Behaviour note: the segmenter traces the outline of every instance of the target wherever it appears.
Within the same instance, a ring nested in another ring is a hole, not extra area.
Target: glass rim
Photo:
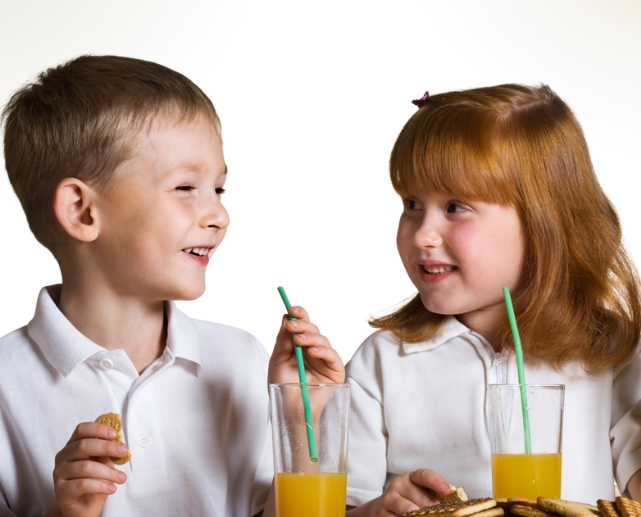
[[[530,384],[526,383],[524,386],[527,388],[533,387],[534,388],[540,388],[560,390],[565,390],[565,384]],[[521,384],[489,384],[485,387],[488,389],[492,387],[497,388],[501,388],[502,387],[515,389],[516,388],[520,389]]]
[[[270,383],[268,387],[299,387],[303,385],[303,384],[309,387],[351,387],[350,383]]]

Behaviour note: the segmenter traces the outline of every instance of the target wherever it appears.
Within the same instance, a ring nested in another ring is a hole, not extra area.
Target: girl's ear
[[[94,205],[95,191],[85,183],[77,178],[70,177],[62,180],[55,189],[53,204],[54,212],[58,221],[66,233],[75,239],[84,242],[92,242],[98,237],[99,229],[97,211]]]

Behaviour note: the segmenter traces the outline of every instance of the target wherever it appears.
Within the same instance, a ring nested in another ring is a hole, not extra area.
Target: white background
[[[425,0],[421,1],[289,0],[0,0],[0,103],[39,72],[81,54],[118,54],[156,61],[189,76],[211,97],[221,117],[229,173],[226,201],[232,221],[226,240],[209,265],[207,293],[199,300],[179,304],[191,316],[235,325],[251,331],[271,350],[283,309],[275,287],[285,285],[292,303],[304,305],[346,361],[371,330],[366,322],[414,293],[395,251],[395,229],[401,205],[389,183],[386,164],[397,133],[416,108],[409,102],[423,94],[510,82],[530,84],[547,83],[571,105],[583,125],[599,179],[621,215],[626,241],[637,263],[641,262],[640,200],[641,148],[641,1],[637,0]],[[32,236],[4,172],[0,178],[0,336],[29,322],[40,287],[60,281],[55,260]]]

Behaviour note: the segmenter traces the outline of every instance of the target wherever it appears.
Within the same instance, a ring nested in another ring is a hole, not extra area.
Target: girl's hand
[[[390,517],[399,515],[438,503],[439,502],[424,489],[429,488],[444,496],[450,494],[450,487],[440,474],[432,470],[426,469],[418,469],[418,470],[405,474],[394,479],[381,496],[361,506],[347,512],[347,517],[367,516]]]
[[[268,376],[268,383],[300,383],[294,349],[294,342],[302,347],[305,366],[307,383],[343,383],[345,378],[345,371],[343,363],[338,354],[331,346],[327,338],[321,335],[317,327],[310,322],[307,312],[301,307],[290,307],[290,313],[298,319],[290,321],[285,314],[270,360]]]
[[[122,457],[128,452],[125,445],[112,441],[116,436],[116,431],[109,426],[93,422],[86,422],[78,425],[66,446],[56,455],[55,466],[53,474],[55,493],[58,507],[48,515],[71,517],[98,517],[101,513],[107,497],[116,491],[116,484],[125,483],[126,475],[115,468],[108,457]]]

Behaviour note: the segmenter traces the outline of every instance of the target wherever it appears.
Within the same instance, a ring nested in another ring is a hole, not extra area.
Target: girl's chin
[[[447,316],[455,315],[459,312],[450,307],[445,303],[440,303],[436,301],[429,297],[421,296],[421,299],[426,310],[432,313]]]

